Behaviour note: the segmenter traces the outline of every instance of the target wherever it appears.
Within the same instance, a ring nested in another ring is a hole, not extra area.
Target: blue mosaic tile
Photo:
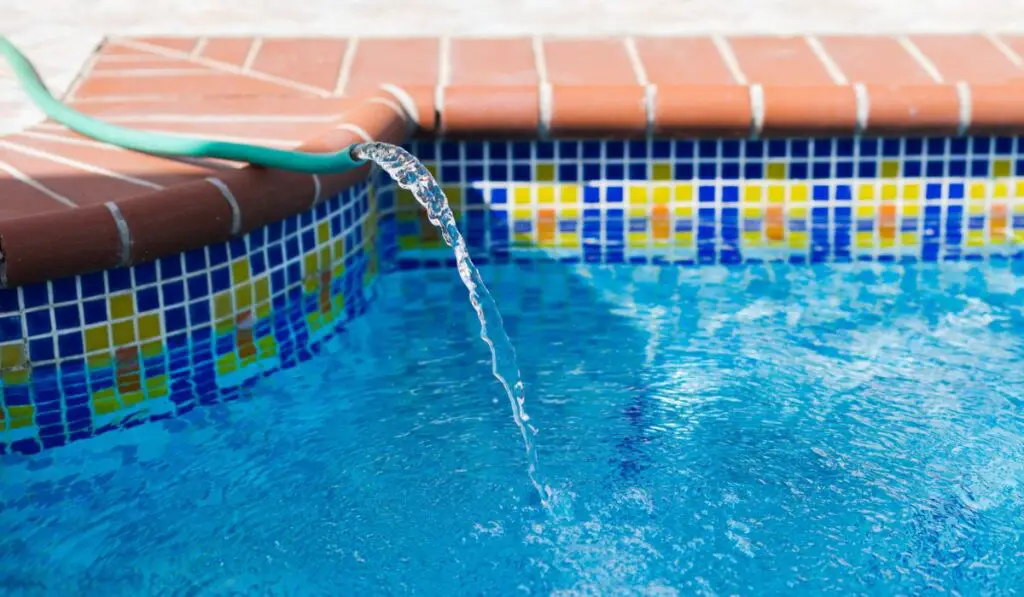
[[[739,140],[678,139],[514,141],[412,141],[407,147],[437,172],[452,195],[461,228],[477,263],[544,260],[572,263],[616,263],[673,265],[871,261],[900,262],[1021,258],[1024,239],[1024,143],[1018,137],[866,138]],[[310,358],[328,336],[365,311],[374,294],[369,255],[376,271],[445,267],[454,264],[448,249],[425,230],[419,207],[379,173],[372,181],[325,200],[310,210],[224,243],[133,266],[0,292],[0,343],[4,350],[5,383],[0,388],[2,406],[31,416],[18,418],[18,427],[0,431],[0,451],[32,453],[117,428],[186,413],[201,405],[236,399],[260,377]],[[346,273],[313,270],[324,250]],[[344,307],[325,309],[321,294],[345,297]],[[118,395],[143,391],[142,400],[118,401]],[[164,381],[144,390],[136,379]],[[987,206],[1000,203],[998,222]]]

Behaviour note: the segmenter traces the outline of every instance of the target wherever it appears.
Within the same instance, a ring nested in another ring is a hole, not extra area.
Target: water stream
[[[538,493],[542,504],[546,509],[551,510],[552,488],[542,480],[534,440],[536,432],[525,409],[525,392],[514,347],[504,329],[501,315],[494,300],[473,263],[446,197],[437,182],[420,161],[402,148],[386,143],[373,142],[359,145],[352,151],[355,158],[372,161],[390,175],[400,187],[409,191],[426,210],[430,222],[440,229],[444,241],[453,249],[460,278],[468,290],[469,298],[481,325],[480,336],[490,349],[492,360],[492,373],[501,384],[510,402],[514,420],[521,433],[525,446],[530,481]]]

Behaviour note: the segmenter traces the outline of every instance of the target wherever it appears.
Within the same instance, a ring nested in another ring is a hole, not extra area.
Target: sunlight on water
[[[467,288],[450,269],[417,269],[382,276],[374,303],[314,358],[260,380],[246,398],[29,456],[0,456],[0,593],[29,597],[59,595],[623,595],[1014,595],[1024,581],[1024,356],[1024,261],[998,263],[775,265],[688,268],[518,262],[480,266],[517,354],[533,417],[545,423],[538,441],[545,479],[554,487],[553,511],[571,499],[572,519],[550,516],[523,475],[523,439],[508,426],[508,406],[496,398],[490,348],[476,337],[481,327],[475,310],[462,308]]]

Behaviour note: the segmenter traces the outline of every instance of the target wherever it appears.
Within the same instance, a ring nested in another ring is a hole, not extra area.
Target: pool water
[[[1022,261],[986,264],[785,266],[662,268],[536,264],[481,267],[519,353],[543,476],[570,513],[555,519],[543,509],[526,475],[524,447],[455,270],[403,272],[382,279],[373,309],[309,363],[268,378],[242,401],[194,411],[183,418],[109,434],[30,457],[7,456],[0,464],[0,593],[9,595],[433,595],[634,594],[771,595],[800,593],[1006,595],[1024,584],[1024,298]]]

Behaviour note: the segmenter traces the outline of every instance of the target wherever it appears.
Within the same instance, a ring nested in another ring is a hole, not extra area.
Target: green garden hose
[[[30,62],[6,37],[0,34],[0,53],[7,61],[21,86],[36,106],[51,119],[84,136],[112,145],[143,153],[167,157],[214,158],[246,163],[263,167],[309,173],[341,173],[358,167],[365,163],[351,156],[352,145],[336,153],[311,153],[283,150],[253,145],[204,139],[191,139],[118,127],[85,115],[68,107],[52,96]]]

